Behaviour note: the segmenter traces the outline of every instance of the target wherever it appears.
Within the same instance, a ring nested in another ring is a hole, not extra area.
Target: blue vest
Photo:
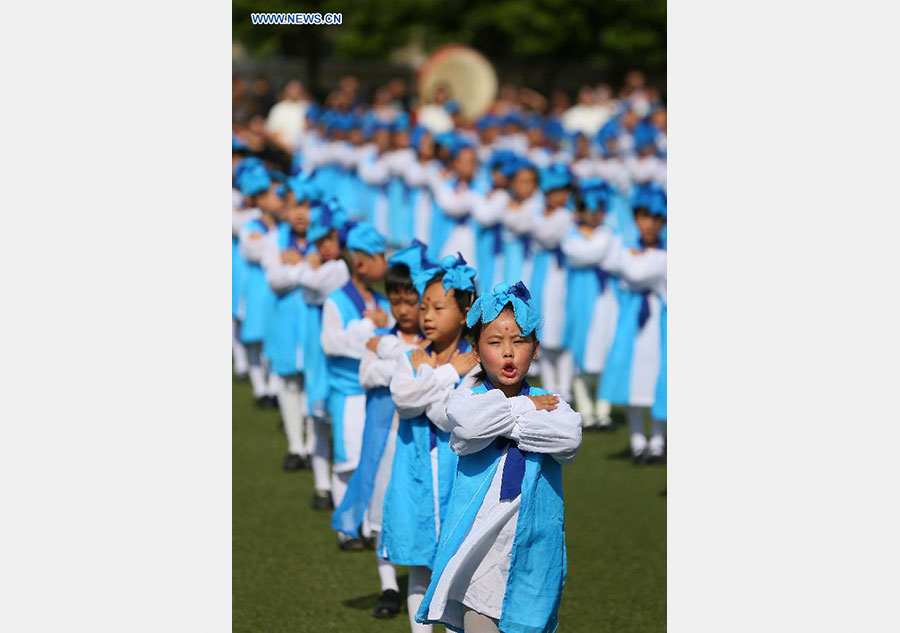
[[[326,362],[328,377],[329,394],[337,396],[359,395],[365,393],[359,383],[359,359],[340,356],[326,356]],[[345,286],[332,292],[329,297],[336,305],[340,313],[345,327],[352,321],[364,318],[362,314],[365,309],[364,301],[350,280]],[[375,302],[387,312],[391,312],[388,299],[379,293],[372,291]]]
[[[301,288],[298,287],[284,294],[276,295],[276,301],[265,344],[264,351],[270,360],[272,371],[283,376],[298,373],[297,356],[302,349],[305,333],[305,305]],[[291,247],[299,250],[301,246],[287,223],[280,223],[279,228],[279,250],[286,250]]]
[[[451,496],[458,458],[449,445],[449,433],[439,430],[424,414],[415,418],[400,419],[390,482],[386,491],[383,509],[381,556],[396,564],[432,567],[439,539],[435,529],[434,493],[430,452],[433,446],[437,450],[439,515],[441,525],[444,525]],[[461,341],[459,349],[463,353],[470,349],[468,343]],[[406,358],[409,363],[411,352],[407,352]]]
[[[264,269],[256,262],[247,262],[245,282],[245,314],[242,322],[240,338],[243,343],[261,342],[265,339],[270,318],[274,309],[276,297],[266,279]],[[268,234],[269,228],[259,219],[253,219],[248,224],[251,230]]]
[[[558,625],[557,615],[567,570],[561,465],[549,454],[524,452],[525,470],[521,486],[521,502],[511,554],[511,562],[503,600],[499,629],[505,633],[552,633]],[[499,438],[483,450],[459,458],[453,492],[432,575],[432,580],[417,613],[417,620],[425,622],[437,583],[447,564],[459,549],[473,523],[497,470],[507,439]],[[549,392],[532,387],[528,395],[541,395]],[[486,393],[487,388],[483,384],[472,390],[476,394]]]
[[[241,304],[245,299],[245,288],[247,263],[240,253],[238,237],[232,235],[232,318],[240,318]]]

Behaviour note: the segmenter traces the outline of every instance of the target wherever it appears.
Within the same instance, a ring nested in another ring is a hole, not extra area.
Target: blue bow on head
[[[571,172],[565,163],[554,163],[541,170],[540,175],[540,187],[543,192],[546,192],[571,186],[573,182],[573,177]]]
[[[491,114],[486,114],[479,119],[476,123],[476,127],[480,130],[484,130],[490,127],[498,127],[501,123],[500,118],[496,116]]]
[[[253,196],[265,192],[271,184],[271,180],[268,171],[263,163],[257,159],[253,159],[255,161],[245,166],[237,178],[236,183],[243,196]],[[251,159],[246,159],[244,162],[250,161]]]
[[[459,252],[456,256],[448,255],[441,259],[440,265],[427,268],[412,275],[413,284],[421,297],[430,281],[443,271],[442,283],[445,293],[451,289],[463,291],[475,291],[474,279],[477,273],[475,269],[467,265],[465,260]]]
[[[528,169],[537,174],[539,173],[538,168],[529,160],[520,156],[516,155],[514,159],[504,164],[501,168],[502,173],[508,178],[512,178],[520,170]]]
[[[517,160],[517,156],[512,150],[497,150],[490,157],[488,163],[489,168],[491,171],[496,170],[502,170],[504,165],[513,161]]]
[[[655,146],[655,143],[658,131],[653,124],[642,120],[635,128],[633,132],[634,144],[637,151],[649,146]]]
[[[516,125],[520,127],[524,127],[524,124],[522,116],[518,111],[511,111],[502,118],[502,123],[505,125],[512,124]]]
[[[580,186],[582,200],[585,208],[589,211],[594,212],[607,209],[612,193],[610,185],[598,178],[585,179]]]
[[[350,250],[361,251],[373,256],[379,253],[384,253],[386,246],[386,239],[377,231],[373,225],[367,222],[359,222],[352,227],[347,234],[346,239],[346,247]]]
[[[544,134],[550,139],[554,141],[560,140],[565,135],[565,130],[561,122],[556,117],[549,117],[544,126]]]
[[[533,114],[526,117],[524,121],[525,127],[529,129],[535,128],[539,128],[543,129],[544,121],[540,114]]]
[[[460,106],[458,102],[452,99],[448,99],[450,100],[445,101],[443,105],[445,111],[452,115],[452,114],[456,113],[460,111]]]
[[[474,146],[470,140],[460,135],[455,135],[454,139],[449,148],[449,154],[451,158],[455,158],[463,148],[473,148]]]
[[[412,129],[411,141],[411,145],[413,148],[418,149],[420,144],[425,136],[430,133],[428,129],[421,125],[417,125]]]
[[[411,246],[393,253],[388,260],[388,265],[405,265],[409,270],[410,277],[413,278],[425,270],[437,266],[426,258],[427,245],[416,239],[414,239]]]
[[[317,121],[320,117],[322,113],[322,109],[318,105],[313,103],[308,106],[305,113],[305,117],[314,121]]]
[[[656,183],[648,183],[639,186],[634,195],[632,206],[635,209],[643,207],[649,211],[651,215],[662,217],[667,219],[667,195],[664,189]]]
[[[332,199],[327,201],[317,201],[311,206],[310,215],[310,224],[307,230],[307,240],[310,242],[315,242],[326,236],[332,229],[340,230],[347,224],[347,217],[346,213],[339,205],[336,200]]]
[[[310,174],[299,173],[290,177],[286,180],[286,184],[294,194],[297,202],[318,200],[321,196],[315,182]]]
[[[467,325],[470,329],[479,321],[486,325],[494,320],[507,305],[512,305],[515,319],[521,330],[523,336],[527,336],[536,329],[540,321],[540,316],[531,299],[531,295],[524,282],[520,281],[511,286],[505,283],[498,283],[492,291],[483,295],[477,299],[467,314]]]

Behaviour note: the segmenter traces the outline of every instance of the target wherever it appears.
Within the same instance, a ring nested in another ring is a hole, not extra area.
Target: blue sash
[[[522,482],[525,471],[525,457],[515,442],[508,438],[500,437],[496,439],[500,448],[508,446],[507,455],[502,474],[500,492],[500,501],[515,499],[521,492]],[[525,380],[517,396],[530,395],[530,385]],[[484,385],[487,390],[495,389],[489,380],[485,378]]]

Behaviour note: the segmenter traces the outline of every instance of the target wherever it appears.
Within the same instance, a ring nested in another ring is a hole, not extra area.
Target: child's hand
[[[375,310],[367,310],[363,312],[363,316],[371,319],[375,323],[376,327],[386,327],[388,322],[388,316],[386,311],[380,307]]]
[[[642,251],[636,248],[633,248],[633,247],[629,249],[631,254],[637,255],[642,253]]]
[[[556,409],[559,401],[558,396],[551,394],[544,394],[546,395],[526,396],[534,403],[536,410],[552,411]]]
[[[436,368],[436,358],[421,349],[414,349],[410,355],[410,360],[413,368],[417,370],[423,363],[433,368]]]
[[[314,268],[318,268],[321,264],[321,257],[319,253],[315,252],[311,252],[306,255],[305,260],[308,263]]]
[[[256,241],[262,238],[262,234],[254,232],[249,234],[248,239],[251,241]]]
[[[423,338],[423,339],[417,342],[416,344],[420,349],[424,350],[433,342],[426,338]]]
[[[468,373],[470,370],[478,364],[474,356],[471,352],[464,353],[455,355],[450,361],[450,363],[461,377]]]
[[[581,224],[578,226],[578,230],[584,237],[589,238],[593,235],[593,228],[585,224]]]
[[[382,337],[373,337],[368,340],[366,344],[366,347],[369,351],[376,352],[378,344]]]
[[[282,263],[287,264],[296,264],[300,263],[303,259],[302,255],[297,251],[293,249],[290,249],[281,251],[281,259]]]

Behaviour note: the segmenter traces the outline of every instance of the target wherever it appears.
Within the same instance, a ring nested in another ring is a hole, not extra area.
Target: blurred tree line
[[[590,69],[601,80],[618,83],[628,69],[639,68],[664,85],[666,66],[666,0],[411,0],[283,0],[276,4],[268,0],[233,0],[233,36],[254,57],[304,58],[308,75],[314,84],[319,62],[330,57],[343,60],[387,60],[389,54],[413,41],[421,42],[428,53],[447,43],[469,44],[495,62],[519,62],[533,67],[535,84],[551,82],[554,69],[566,64],[577,64]],[[344,22],[339,26],[262,26],[250,24],[250,12],[341,12]]]

